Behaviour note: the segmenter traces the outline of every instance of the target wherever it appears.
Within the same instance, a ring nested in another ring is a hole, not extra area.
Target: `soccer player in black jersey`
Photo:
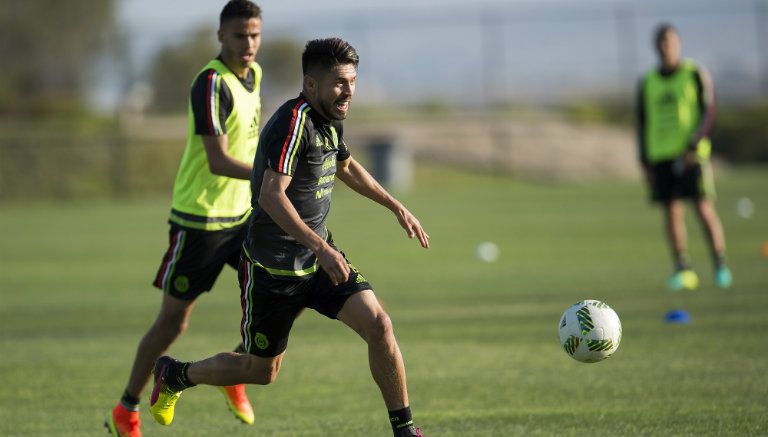
[[[249,183],[258,137],[261,104],[260,99],[261,67],[254,61],[261,39],[261,9],[248,0],[231,0],[221,10],[218,35],[221,46],[220,54],[200,70],[192,86],[189,102],[187,143],[174,185],[172,206],[170,216],[169,246],[152,285],[164,292],[158,315],[139,343],[129,378],[121,399],[108,415],[105,424],[114,437],[140,437],[139,399],[150,380],[153,364],[186,329],[198,296],[210,290],[226,263],[237,269],[242,242],[247,232],[247,223],[251,213]],[[236,417],[246,423],[253,423],[254,415],[242,384],[221,387],[227,402]]]
[[[277,376],[286,350],[289,333],[296,315],[305,308],[311,308],[331,319],[338,319],[358,333],[367,343],[371,373],[381,392],[395,437],[423,436],[411,418],[404,365],[389,317],[376,298],[369,283],[336,246],[325,225],[336,177],[357,192],[391,210],[410,238],[416,238],[424,249],[429,247],[429,237],[415,217],[372,178],[370,174],[352,157],[344,140],[342,120],[346,118],[355,89],[358,55],[352,46],[338,38],[309,41],[302,56],[304,76],[303,91],[298,98],[288,101],[274,114],[262,132],[253,168],[252,185],[253,217],[245,243],[239,270],[243,316],[240,327],[246,353],[222,353],[198,362],[179,362],[168,356],[159,358],[155,365],[155,383],[150,401],[153,415],[160,423],[169,424],[173,418],[174,406],[182,391],[197,384],[222,386],[241,383],[270,384]]]

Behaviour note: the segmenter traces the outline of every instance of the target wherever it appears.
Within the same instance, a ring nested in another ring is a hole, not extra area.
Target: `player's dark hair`
[[[220,26],[222,26],[226,21],[239,18],[246,19],[256,18],[261,20],[261,9],[254,3],[248,0],[230,0],[223,8],[220,15]]]
[[[653,42],[656,49],[659,49],[662,40],[668,32],[672,32],[677,33],[676,28],[672,25],[668,23],[662,23],[657,25],[654,32]]]
[[[303,73],[307,74],[318,69],[329,70],[338,65],[353,64],[356,69],[359,63],[359,58],[355,49],[347,42],[339,38],[325,38],[312,40],[308,42],[302,55],[302,65]]]

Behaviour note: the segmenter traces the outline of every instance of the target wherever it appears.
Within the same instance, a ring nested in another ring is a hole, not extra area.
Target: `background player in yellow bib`
[[[210,289],[226,263],[236,268],[251,211],[250,202],[250,180],[258,139],[261,107],[260,96],[261,67],[254,61],[261,42],[261,9],[248,0],[231,0],[221,10],[218,37],[221,47],[220,54],[200,71],[191,88],[188,110],[188,139],[174,185],[170,219],[169,246],[154,281],[155,286],[164,291],[159,314],[139,344],[129,379],[120,401],[107,417],[106,426],[114,436],[140,437],[139,400],[148,383],[154,363],[186,329],[197,297]],[[250,425],[254,420],[253,410],[241,384],[222,388],[228,404],[238,419]]]
[[[671,246],[675,269],[667,284],[672,290],[695,289],[698,285],[698,276],[690,267],[687,255],[687,236],[684,218],[684,200],[691,200],[706,232],[714,266],[715,283],[722,288],[730,287],[732,280],[731,273],[725,263],[725,242],[723,229],[714,205],[714,183],[709,158],[712,148],[708,135],[714,123],[715,111],[713,82],[705,69],[688,59],[681,59],[681,41],[677,32],[671,25],[663,24],[657,27],[654,40],[660,65],[646,73],[641,80],[637,106],[639,155],[654,200],[663,206],[668,241]]]

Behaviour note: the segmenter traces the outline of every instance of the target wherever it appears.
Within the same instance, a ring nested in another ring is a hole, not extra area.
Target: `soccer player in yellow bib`
[[[211,289],[225,264],[237,268],[242,243],[246,234],[251,213],[249,182],[258,141],[261,108],[260,95],[261,67],[254,61],[261,42],[261,9],[248,0],[231,0],[221,10],[218,37],[221,44],[220,54],[199,72],[191,88],[188,110],[188,128],[187,143],[175,181],[170,218],[169,244],[153,284],[164,292],[158,316],[139,343],[129,379],[121,399],[108,416],[105,424],[113,436],[140,437],[139,400],[148,383],[155,360],[164,353],[186,328],[197,297]],[[239,420],[253,424],[254,414],[242,385],[220,387],[232,411]]]
[[[709,159],[712,147],[708,135],[713,125],[715,112],[713,83],[706,70],[691,60],[681,58],[681,41],[677,32],[671,25],[663,24],[656,29],[654,41],[660,64],[646,73],[641,80],[637,106],[639,155],[651,192],[652,199],[663,206],[667,234],[676,270],[666,283],[671,290],[696,289],[700,280],[690,266],[687,255],[687,236],[684,218],[684,200],[692,201],[706,233],[713,261],[715,283],[722,288],[729,288],[732,282],[731,273],[725,263],[725,242],[723,229],[714,205],[714,183]]]

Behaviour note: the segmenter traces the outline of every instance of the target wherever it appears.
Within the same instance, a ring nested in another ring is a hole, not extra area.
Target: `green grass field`
[[[690,216],[691,258],[703,281],[699,291],[674,295],[662,288],[670,269],[659,213],[646,202],[644,189],[638,183],[538,184],[501,177],[419,167],[413,192],[402,198],[431,233],[433,247],[426,252],[405,237],[391,214],[339,187],[330,224],[338,244],[369,279],[391,315],[406,362],[413,412],[428,436],[768,436],[768,259],[759,252],[768,235],[768,168],[735,168],[719,174],[719,208],[726,230],[735,286],[726,292],[713,287],[709,258],[698,223]],[[149,285],[166,246],[168,198],[54,204],[5,204],[0,209],[0,436],[106,436],[101,422],[122,393],[137,342],[156,314],[161,295]],[[143,397],[144,436],[391,436],[382,402],[368,371],[364,343],[342,325],[308,311],[297,321],[281,375],[273,386],[248,388],[258,416],[253,427],[238,424],[230,415],[218,391],[202,386],[183,393],[171,428],[155,424],[148,412],[148,392]],[[559,315],[571,304],[586,297],[607,301],[623,319],[623,343],[613,358],[599,364],[581,364],[566,356],[557,340]],[[170,352],[183,360],[200,359],[237,344],[240,313],[235,272],[225,271],[212,292],[199,300],[190,328]],[[493,240],[502,251],[497,263],[483,263],[474,256],[477,244]],[[672,308],[686,309],[693,318],[689,325],[664,324],[663,315]],[[736,201],[744,195],[755,203],[755,216],[746,220],[737,214]]]

